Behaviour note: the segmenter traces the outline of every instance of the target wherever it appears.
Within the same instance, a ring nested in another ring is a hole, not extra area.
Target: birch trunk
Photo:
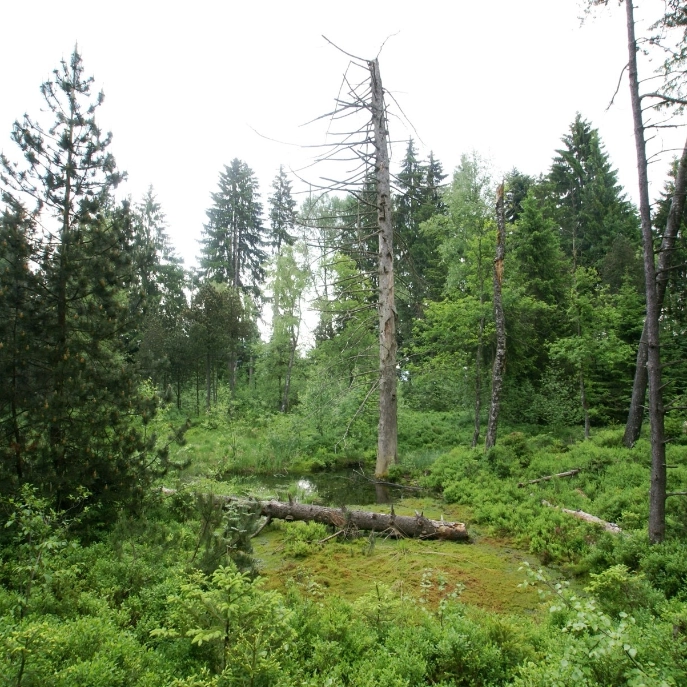
[[[496,443],[501,394],[505,369],[506,355],[506,331],[502,297],[502,283],[505,253],[505,225],[504,202],[504,186],[502,182],[497,191],[496,215],[498,227],[493,279],[494,283],[494,310],[496,333],[496,348],[492,372],[492,380],[491,399],[485,443],[486,450],[493,447]]]
[[[637,48],[632,0],[625,0],[626,7],[629,63],[629,76],[636,148],[644,261],[646,292],[646,318],[645,322],[647,353],[647,366],[649,397],[648,401],[652,458],[649,513],[649,539],[651,543],[662,542],[665,536],[666,467],[664,433],[664,411],[662,397],[661,376],[658,297],[651,222],[646,152],[637,67]]]
[[[657,291],[657,298],[659,313],[662,308],[668,281],[668,274],[678,232],[684,212],[687,186],[687,142],[686,142],[679,165],[670,209],[658,256],[656,285]],[[639,344],[631,402],[623,440],[624,444],[627,448],[632,448],[639,437],[642,427],[648,377],[646,365],[648,353],[647,344],[647,324],[646,319]]]
[[[372,122],[374,134],[379,243],[378,270],[379,299],[378,303],[380,360],[379,365],[379,415],[377,459],[375,474],[382,477],[397,460],[397,433],[396,320],[393,261],[393,229],[391,220],[388,136],[384,98],[378,60],[368,61],[370,73]]]

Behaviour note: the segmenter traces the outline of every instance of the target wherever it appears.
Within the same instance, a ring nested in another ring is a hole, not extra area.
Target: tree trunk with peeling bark
[[[496,333],[496,348],[492,372],[492,380],[491,401],[485,443],[486,450],[492,447],[496,444],[500,400],[505,370],[506,352],[506,333],[505,318],[502,299],[502,283],[504,267],[505,249],[505,238],[504,187],[503,182],[497,189],[496,213],[497,219],[497,238],[493,277],[494,287],[494,310]]]
[[[331,508],[306,504],[272,501],[260,502],[261,515],[268,517],[289,520],[313,521],[329,525],[341,530],[352,528],[369,531],[386,532],[392,535],[428,539],[440,539],[456,541],[466,541],[469,537],[464,523],[439,521],[426,518],[422,515],[410,516]]]
[[[668,279],[668,274],[677,236],[684,212],[687,187],[687,142],[686,142],[678,168],[670,210],[658,255],[656,276],[657,304],[660,313],[663,305]],[[648,381],[647,366],[647,324],[646,319],[638,347],[636,367],[631,402],[624,434],[623,443],[628,448],[632,448],[639,437],[643,421],[646,392]]]
[[[234,503],[252,506],[260,515],[272,519],[280,519],[288,521],[312,521],[332,526],[340,530],[355,529],[387,533],[394,536],[455,541],[468,541],[469,537],[465,523],[429,519],[420,514],[413,516],[400,516],[392,512],[388,514],[366,511],[341,509],[294,502],[268,501],[253,501],[230,496],[214,495],[214,500],[219,503]],[[173,489],[162,488],[163,495],[171,495],[177,492]]]
[[[397,459],[397,432],[396,321],[393,256],[393,229],[392,225],[388,138],[385,104],[378,59],[367,62],[370,72],[372,124],[374,136],[379,244],[378,269],[378,280],[379,298],[378,302],[380,359],[379,366],[379,414],[377,458],[375,476],[384,476]]]
[[[649,397],[648,401],[652,460],[651,473],[649,515],[649,539],[651,543],[659,543],[665,539],[665,507],[667,484],[664,432],[664,412],[662,396],[660,351],[658,294],[651,222],[647,162],[637,64],[637,47],[632,0],[625,0],[626,9],[629,59],[629,76],[636,148],[638,175],[646,293],[646,314],[645,327],[647,351],[647,366]]]

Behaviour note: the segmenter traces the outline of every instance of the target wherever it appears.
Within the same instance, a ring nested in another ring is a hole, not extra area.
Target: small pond
[[[273,497],[287,500],[289,493],[296,501],[336,507],[347,505],[365,505],[396,502],[406,495],[420,495],[423,491],[415,491],[399,486],[374,484],[367,478],[354,471],[343,471],[296,474],[236,476],[231,480],[239,489],[262,498]]]

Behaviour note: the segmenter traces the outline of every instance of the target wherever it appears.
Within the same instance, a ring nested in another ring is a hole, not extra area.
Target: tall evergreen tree
[[[200,264],[202,273],[206,278],[250,292],[257,296],[264,278],[265,245],[266,241],[265,232],[262,222],[262,206],[259,200],[258,183],[255,174],[245,162],[235,159],[220,174],[218,191],[212,194],[213,205],[207,212],[208,222],[205,226],[202,239]]]
[[[41,315],[38,305],[40,282],[37,274],[29,265],[39,259],[39,244],[35,223],[22,206],[11,202],[0,217],[0,375],[4,381],[0,388],[0,474],[6,485],[14,485],[24,479],[27,471],[26,463],[31,461],[33,433],[32,420],[46,390],[41,386],[43,353],[40,343]]]
[[[425,301],[429,298],[439,298],[446,278],[438,251],[439,245],[434,234],[422,231],[422,223],[434,216],[445,213],[441,183],[445,177],[441,164],[431,153],[427,162],[423,163],[418,160],[414,141],[410,139],[396,181],[398,193],[395,198],[394,227],[397,237],[397,307],[399,315],[398,331],[400,346],[405,347],[410,344],[414,319],[422,316]]]
[[[508,223],[513,224],[518,220],[523,210],[523,202],[527,196],[530,188],[534,185],[535,181],[531,176],[521,173],[517,168],[513,168],[505,177],[505,218]]]
[[[617,172],[612,169],[608,156],[603,147],[597,130],[578,113],[568,132],[563,138],[564,148],[558,150],[548,176],[549,191],[555,202],[554,217],[560,227],[562,248],[575,266],[600,268],[606,255],[612,251],[618,237],[624,237],[634,245],[639,246],[638,220],[631,204],[627,201],[617,180]]]
[[[183,259],[177,255],[167,232],[167,224],[165,215],[151,185],[139,203],[134,206],[134,236],[132,250],[135,286],[140,288],[140,297],[144,298],[146,310],[156,312],[162,310],[170,316],[173,312],[177,313],[186,306],[183,290],[185,285],[185,275],[183,267]]]
[[[187,281],[182,259],[177,256],[168,236],[165,216],[151,186],[140,202],[135,205],[133,215],[134,236],[131,254],[133,263],[132,308],[139,319],[141,332],[138,360],[145,376],[150,378],[158,385],[166,389],[171,365],[171,346],[175,352],[179,350],[179,334],[183,334],[183,319],[187,306],[185,291]],[[175,374],[178,392],[179,376]]]
[[[152,401],[141,396],[127,345],[135,338],[130,306],[132,219],[128,204],[116,208],[109,195],[122,178],[108,149],[112,136],[102,134],[93,117],[104,96],[92,96],[92,78],[85,78],[81,56],[75,51],[40,89],[55,120],[47,127],[27,116],[14,125],[12,137],[25,156],[23,166],[2,158],[2,178],[7,194],[20,198],[32,198],[36,203],[36,217],[43,229],[39,257],[34,266],[38,289],[35,307],[40,313],[41,331],[35,342],[41,373],[34,390],[40,402],[25,409],[31,424],[33,454],[24,464],[26,480],[39,484],[54,495],[57,507],[66,505],[77,488],[86,488],[101,501],[126,499],[144,488],[148,473],[146,451],[150,446],[133,424],[134,417],[153,413]]]
[[[291,183],[281,165],[278,174],[273,181],[272,186],[273,192],[268,201],[270,208],[269,214],[270,218],[271,242],[277,253],[281,253],[282,245],[292,246],[295,239],[294,235],[296,218],[296,201],[292,198]]]

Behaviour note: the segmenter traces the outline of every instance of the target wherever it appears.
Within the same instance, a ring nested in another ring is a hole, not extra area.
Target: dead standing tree
[[[368,63],[370,70],[372,118],[373,122],[377,187],[377,204],[379,231],[378,279],[379,299],[378,307],[380,364],[379,373],[379,418],[377,458],[375,474],[379,477],[386,474],[389,468],[397,459],[397,438],[396,317],[394,285],[393,242],[388,139],[389,139],[383,92],[378,60],[376,59]]]
[[[642,388],[645,365],[646,381],[648,388],[648,412],[650,425],[651,465],[648,532],[650,543],[659,543],[665,539],[666,519],[667,475],[666,466],[665,411],[663,396],[660,332],[660,320],[666,273],[669,268],[669,256],[673,249],[674,236],[684,207],[684,154],[681,161],[670,215],[659,254],[658,267],[656,263],[649,191],[646,131],[651,128],[659,129],[675,126],[667,123],[667,119],[657,122],[648,122],[645,114],[673,105],[686,106],[687,100],[673,97],[664,91],[641,94],[637,55],[640,51],[640,41],[637,40],[633,1],[625,0],[628,59],[626,66],[628,72],[637,162],[640,218],[641,223],[646,299],[646,316],[637,359],[637,368],[631,408],[625,435],[625,444],[632,444],[641,427],[642,416],[641,407],[646,386]],[[608,0],[588,0],[590,6],[608,4]],[[678,7],[679,3],[671,1],[665,5]],[[683,79],[684,72],[679,70],[678,83]],[[664,88],[673,89],[674,85],[664,82]],[[643,101],[651,102],[655,104],[643,105]]]
[[[328,42],[350,58],[349,68],[365,70],[366,76],[361,82],[353,85],[346,71],[343,82],[347,89],[347,95],[337,97],[335,110],[316,119],[329,119],[333,122],[364,113],[366,117],[363,123],[351,131],[328,133],[337,137],[337,141],[324,147],[328,150],[317,161],[354,160],[357,164],[344,181],[325,179],[328,184],[317,186],[322,192],[343,191],[355,197],[366,210],[375,213],[374,233],[378,236],[377,268],[376,273],[379,349],[379,375],[376,384],[379,390],[379,415],[376,475],[383,476],[397,459],[397,389],[396,356],[397,352],[391,196],[388,119],[378,57],[371,60],[360,58],[343,51],[325,37]],[[376,196],[373,208],[365,189],[374,177]]]
[[[669,273],[672,268],[672,257],[676,247],[676,241],[684,213],[687,184],[687,144],[686,142],[678,167],[670,210],[658,253],[656,276],[657,306],[660,312],[663,306],[669,278]],[[635,374],[630,407],[626,424],[623,441],[626,448],[632,448],[640,435],[644,414],[644,405],[648,381],[647,363],[648,353],[648,340],[647,319],[645,321],[638,348]]]

